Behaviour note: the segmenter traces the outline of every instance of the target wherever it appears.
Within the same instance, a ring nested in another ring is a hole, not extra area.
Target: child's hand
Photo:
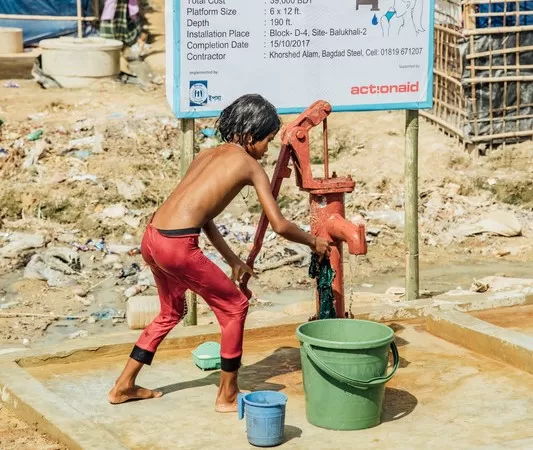
[[[257,278],[257,275],[247,264],[240,260],[238,260],[231,264],[232,274],[231,278],[233,282],[242,282],[242,276],[246,273],[255,278]]]
[[[315,237],[315,241],[313,246],[311,247],[314,252],[321,256],[325,256],[329,257],[331,249],[327,239],[326,239],[322,237]]]

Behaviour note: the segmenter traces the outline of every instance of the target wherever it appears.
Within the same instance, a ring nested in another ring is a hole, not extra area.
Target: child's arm
[[[203,230],[206,235],[211,243],[217,250],[222,256],[229,265],[233,265],[236,261],[240,261],[240,259],[232,250],[228,245],[216,226],[213,220],[209,220],[203,227]]]
[[[326,239],[314,236],[301,230],[297,225],[289,221],[282,215],[277,203],[272,194],[271,189],[270,182],[266,173],[259,163],[252,164],[251,175],[251,181],[255,188],[260,202],[273,230],[281,236],[291,241],[307,245],[314,251],[320,255],[324,254],[329,255],[330,250],[329,245]]]
[[[253,277],[257,277],[253,270],[242,261],[240,259],[232,250],[228,245],[216,226],[212,219],[203,226],[203,230],[209,240],[230,266],[232,269],[232,275],[231,277],[233,281],[241,281],[242,274],[247,273]]]

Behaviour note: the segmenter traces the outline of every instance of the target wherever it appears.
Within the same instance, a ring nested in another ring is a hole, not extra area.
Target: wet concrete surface
[[[471,448],[533,437],[530,425],[533,419],[533,377],[514,368],[481,356],[431,335],[425,331],[421,322],[391,324],[396,333],[401,359],[400,370],[387,386],[381,425],[369,430],[342,432],[320,429],[309,424],[305,417],[305,402],[300,365],[299,344],[293,335],[261,340],[249,340],[245,345],[245,356],[240,374],[240,388],[247,390],[273,389],[288,394],[284,448],[299,449],[380,448],[410,449],[417,448]],[[237,420],[236,414],[221,415],[214,412],[214,402],[217,390],[218,372],[204,372],[194,366],[189,349],[160,351],[152,366],[144,368],[138,380],[140,385],[163,390],[163,398],[114,406],[107,404],[106,395],[129,355],[121,357],[100,357],[79,362],[50,364],[26,369],[45,386],[73,408],[117,437],[130,449],[184,449],[253,448],[246,442],[245,422]]]
[[[471,312],[470,315],[487,322],[500,327],[517,331],[533,336],[533,305],[526,305],[522,306],[516,306],[509,308],[500,308],[475,312]]]

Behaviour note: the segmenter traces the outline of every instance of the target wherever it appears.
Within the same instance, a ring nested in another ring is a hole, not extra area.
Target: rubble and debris
[[[490,277],[485,277],[479,280],[474,280],[474,281],[470,289],[475,292],[500,292],[508,290],[514,290],[526,288],[533,288],[533,278],[517,278],[497,276],[488,276]]]
[[[100,214],[102,218],[111,219],[122,219],[128,213],[128,209],[122,204],[115,204],[105,208]]]
[[[44,141],[37,141],[34,146],[29,152],[23,164],[23,169],[29,169],[35,166],[47,148],[47,143]]]
[[[130,201],[138,199],[143,193],[147,189],[144,183],[138,179],[131,177],[127,180],[117,180],[115,183],[119,194],[126,200]]]
[[[480,221],[472,225],[467,225],[460,228],[456,233],[468,236],[485,233],[498,235],[508,237],[520,236],[522,232],[522,225],[514,214],[506,211],[493,211]]]
[[[126,278],[135,275],[141,271],[140,265],[134,262],[130,264],[126,267],[121,269],[120,270],[117,276],[119,279],[124,278]]]
[[[107,244],[106,247],[107,252],[111,254],[128,254],[132,252],[138,248],[138,247],[134,245],[116,244]]]
[[[403,211],[387,210],[378,210],[376,211],[368,211],[366,214],[367,218],[372,221],[374,220],[378,222],[382,223],[390,228],[394,229],[403,230],[405,226],[405,215]]]
[[[128,298],[133,297],[145,291],[148,287],[147,285],[142,285],[138,284],[131,287],[125,290],[124,293],[125,297]]]
[[[138,282],[139,285],[146,286],[156,286],[155,281],[154,275],[153,274],[149,267],[147,267],[139,273]]]
[[[7,233],[3,239],[8,243],[0,249],[0,258],[15,258],[20,256],[22,252],[32,249],[40,248],[45,246],[46,242],[45,236],[41,234],[34,234],[18,232],[14,232],[12,233]]]
[[[84,330],[78,330],[68,335],[69,340],[70,339],[83,338],[87,338],[89,335],[88,331]]]
[[[52,287],[63,287],[75,285],[77,280],[67,275],[77,275],[81,269],[81,265],[79,257],[76,251],[70,248],[60,247],[48,249],[40,254],[33,255],[25,269],[24,274],[24,279],[38,279],[47,281],[48,285]]]

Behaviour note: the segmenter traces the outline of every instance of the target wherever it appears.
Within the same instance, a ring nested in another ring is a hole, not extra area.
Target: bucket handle
[[[244,418],[245,410],[244,394],[239,392],[237,400],[238,410],[238,419],[241,420]]]
[[[338,381],[345,383],[357,388],[365,389],[369,387],[385,383],[391,379],[399,367],[400,360],[398,350],[396,345],[393,340],[390,345],[394,360],[393,368],[390,374],[386,376],[373,378],[369,380],[365,381],[358,380],[346,377],[325,364],[318,356],[312,348],[310,344],[306,343],[302,343],[304,348],[311,361],[323,371]]]

